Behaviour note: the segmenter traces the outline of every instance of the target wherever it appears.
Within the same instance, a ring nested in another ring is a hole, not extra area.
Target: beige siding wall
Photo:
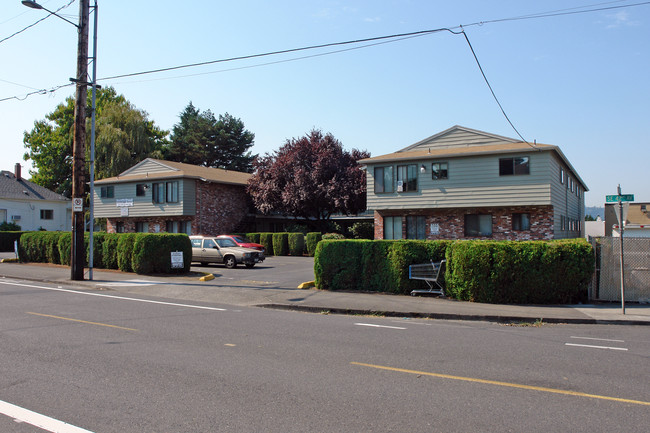
[[[534,152],[508,155],[509,156],[530,156],[530,175],[499,176],[499,155],[417,161],[418,173],[418,192],[374,194],[374,168],[389,165],[393,166],[395,186],[398,163],[368,165],[367,171],[367,184],[368,188],[367,203],[368,210],[397,209],[426,209],[466,207],[547,205],[551,204],[551,193],[548,176],[552,169],[550,152]],[[431,162],[448,162],[449,175],[447,180],[431,180]],[[420,169],[423,164],[427,172],[421,174]]]
[[[144,196],[136,196],[136,183],[145,183],[151,187],[152,182],[143,182],[119,183],[113,184],[114,188],[114,198],[100,198],[100,186],[96,186],[94,197],[94,210],[96,218],[113,218],[120,217],[121,213],[121,209],[116,204],[117,200],[122,199],[133,199],[133,206],[128,207],[128,217],[143,217],[158,216],[162,215],[171,216],[193,215],[196,213],[195,184],[195,180],[185,179],[169,179],[169,181],[179,181],[179,201],[176,203],[168,203],[154,204],[152,201],[152,188],[147,189]]]
[[[152,161],[145,161],[141,166],[133,167],[122,174],[127,175],[145,175],[148,173],[156,173],[169,172],[171,177],[175,171],[177,171],[164,166],[159,163]]]
[[[479,145],[504,143],[504,139],[497,139],[497,138],[479,134],[472,132],[460,130],[456,130],[433,140],[424,142],[409,150],[427,149],[429,147],[442,148],[467,147]]]

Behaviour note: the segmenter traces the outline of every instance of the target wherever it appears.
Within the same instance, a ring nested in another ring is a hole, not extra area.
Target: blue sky
[[[559,1],[337,1],[320,0],[302,1],[137,1],[99,0],[98,51],[97,71],[100,84],[113,86],[160,127],[170,130],[189,101],[200,109],[237,116],[256,137],[253,152],[263,154],[278,149],[288,138],[302,136],[314,127],[333,134],[348,148],[366,149],[374,156],[395,151],[457,124],[517,139],[489,91],[463,36],[442,32],[362,48],[362,44],[335,47],[103,81],[103,77],[302,47],[442,28],[464,29],[496,94],[511,121],[526,140],[559,146],[591,190],[585,195],[587,206],[602,206],[606,194],[614,194],[620,182],[624,193],[634,193],[636,201],[650,201],[650,5],[642,1],[565,0]],[[66,84],[76,71],[76,29],[54,16],[0,43],[0,99]],[[22,160],[24,132],[74,92],[70,86],[51,93],[0,102],[1,169],[12,170],[15,162],[22,162],[24,172],[32,167]],[[43,18],[47,13],[24,7],[19,0],[4,0],[0,5],[0,40]],[[609,9],[541,18],[492,22],[501,19],[548,12],[575,12],[603,8]],[[74,22],[78,22],[78,1],[60,12]],[[41,3],[51,11],[67,4],[70,0],[45,0]]]

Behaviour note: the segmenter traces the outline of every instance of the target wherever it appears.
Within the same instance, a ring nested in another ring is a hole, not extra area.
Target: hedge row
[[[260,244],[264,246],[266,256],[285,256],[289,255],[294,256],[301,256],[305,254],[310,256],[314,256],[316,246],[322,237],[321,232],[312,232],[305,234],[300,232],[292,233],[287,232],[275,233],[270,233],[265,232],[261,233],[250,233],[240,234],[251,242]]]
[[[315,284],[319,289],[332,290],[355,290],[388,292],[405,294],[426,284],[421,281],[409,280],[408,268],[409,264],[425,263],[431,260],[438,261],[445,258],[445,250],[452,241],[436,241],[340,240],[321,240],[316,248],[315,257]]]
[[[145,233],[127,233],[123,234],[98,232],[93,235],[93,268],[116,269],[126,272],[134,272],[142,274],[188,272],[190,268],[191,258],[191,246],[188,235],[160,233],[155,234]],[[19,247],[19,256],[22,262],[42,262],[66,265],[70,265],[71,251],[71,232],[24,232],[20,238]],[[182,251],[184,260],[183,269],[171,269],[171,253],[175,251]],[[84,267],[88,266],[89,256],[89,238],[87,232],[84,239],[85,253]]]
[[[594,267],[593,247],[583,239],[564,241],[530,241],[524,242],[490,241],[390,241],[324,240],[317,245],[315,263],[315,279],[317,288],[329,290],[351,290],[380,291],[405,294],[416,288],[426,288],[426,282],[408,279],[408,265],[447,259],[444,279],[447,296],[462,300],[491,303],[532,304],[576,303],[587,299],[587,289]]]

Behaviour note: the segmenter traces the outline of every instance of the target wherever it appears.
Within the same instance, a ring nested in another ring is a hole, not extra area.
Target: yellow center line
[[[95,322],[81,320],[52,315],[38,313],[32,312],[27,312],[27,314],[35,315],[39,316],[52,318],[70,321],[88,324],[94,325],[114,328],[132,331],[139,331],[136,329],[107,324]]]
[[[357,362],[352,362],[349,364],[360,366],[390,371],[442,378],[478,383],[537,391],[597,399],[650,406],[650,402],[612,397],[558,389],[534,386],[505,382],[475,378],[450,375],[405,369],[378,365],[369,364]]]

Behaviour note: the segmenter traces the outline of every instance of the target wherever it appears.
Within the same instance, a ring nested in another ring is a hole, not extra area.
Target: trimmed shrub
[[[246,233],[246,238],[251,242],[260,244],[260,233]]]
[[[313,257],[315,253],[316,247],[318,243],[322,238],[322,234],[319,232],[309,232],[306,236],[306,247],[308,256]]]
[[[352,235],[355,239],[366,239],[370,240],[374,239],[374,222],[367,222],[356,222],[351,226],[349,230]]]
[[[133,272],[132,264],[132,260],[133,246],[135,241],[136,235],[135,233],[124,233],[119,235],[117,246],[117,259],[118,269],[123,272]]]
[[[289,254],[292,256],[303,256],[305,249],[305,240],[304,235],[301,231],[296,233],[288,233],[288,242]]]
[[[103,261],[103,244],[106,234],[105,232],[95,232],[93,236],[93,268],[106,268],[106,267]],[[89,256],[90,250],[89,246],[86,250],[86,260],[89,264]],[[85,235],[89,240],[89,233]]]
[[[134,241],[131,262],[133,271],[139,274],[184,272],[188,272],[190,268],[191,258],[191,244],[188,236],[184,234],[156,233],[138,233]],[[172,269],[171,264],[171,252],[179,251],[183,252],[183,261],[184,267],[181,269]]]
[[[273,233],[260,233],[260,241],[259,243],[263,245],[265,249],[265,254],[266,256],[270,256],[274,255],[273,242]]]
[[[289,255],[289,251],[288,238],[289,233],[283,232],[279,233],[273,233],[272,238],[274,255],[279,256],[285,256]]]
[[[71,262],[71,252],[72,236],[71,232],[62,232],[57,242],[57,247],[59,255],[60,264],[70,266]]]
[[[118,269],[118,244],[121,234],[115,233],[106,233],[103,238],[102,249],[102,255],[104,268],[109,269]]]
[[[344,235],[339,233],[327,233],[322,235],[322,239],[325,240],[342,240],[346,239]]]

